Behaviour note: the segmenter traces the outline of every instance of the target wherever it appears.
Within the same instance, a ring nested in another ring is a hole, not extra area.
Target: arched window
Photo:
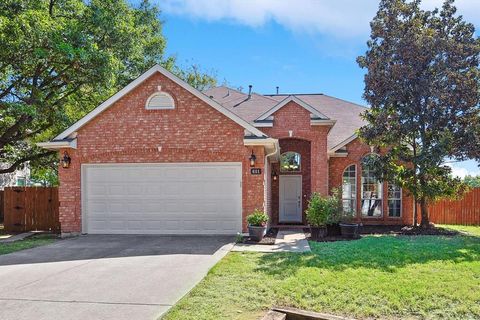
[[[151,110],[173,109],[175,108],[175,104],[174,100],[172,96],[165,92],[157,92],[148,98],[146,104],[146,109]]]
[[[401,217],[401,212],[402,206],[401,202],[402,194],[402,189],[398,186],[394,184],[389,183],[388,186],[388,216],[391,217]]]
[[[350,165],[344,170],[342,180],[342,195],[343,211],[346,213],[355,213],[356,211],[356,165]]]
[[[361,190],[361,211],[363,216],[370,217],[382,217],[382,196],[383,192],[382,187],[382,183],[377,178],[369,167],[371,163],[367,157],[372,157],[377,155],[371,154],[364,157],[362,161],[362,167]]]
[[[286,152],[281,155],[280,160],[280,168],[281,172],[300,172],[301,170],[301,156],[299,153],[293,152]]]

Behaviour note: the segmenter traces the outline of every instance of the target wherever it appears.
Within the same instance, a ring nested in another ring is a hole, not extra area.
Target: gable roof
[[[316,109],[311,106],[295,96],[290,95],[284,99],[267,111],[261,115],[255,120],[259,121],[266,120],[267,118],[271,116],[277,111],[286,105],[290,102],[294,102],[296,103],[308,111],[316,118],[324,120],[328,120],[330,119]]]
[[[333,121],[336,120],[335,124],[330,130],[328,134],[327,141],[328,149],[331,150],[354,135],[357,129],[358,129],[367,123],[359,116],[366,108],[366,107],[321,93],[309,94],[271,94],[263,95],[252,93],[251,98],[247,100],[248,95],[240,91],[223,86],[208,89],[205,93],[213,99],[252,124],[258,125],[260,122],[255,122],[259,117],[290,96],[294,96],[310,106]],[[234,107],[237,103],[244,101],[240,104]]]
[[[77,131],[82,127],[116,102],[135,88],[151,76],[157,72],[162,74],[186,90],[212,107],[238,124],[244,128],[253,135],[259,137],[266,137],[266,135],[247,121],[237,115],[221,105],[190,85],[159,65],[156,64],[133,81],[101,104],[64,131],[55,137],[53,141],[64,140]]]

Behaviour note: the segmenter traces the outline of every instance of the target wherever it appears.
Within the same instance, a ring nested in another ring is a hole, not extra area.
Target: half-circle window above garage
[[[149,110],[157,110],[170,109],[174,109],[175,107],[175,102],[172,96],[165,92],[159,92],[154,94],[147,99],[146,105],[146,109]]]

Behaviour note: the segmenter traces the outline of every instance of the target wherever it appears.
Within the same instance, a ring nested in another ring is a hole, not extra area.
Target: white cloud
[[[369,23],[375,14],[378,7],[378,0],[259,0],[164,0],[160,3],[162,10],[169,14],[186,15],[194,18],[212,21],[225,20],[252,27],[261,27],[268,22],[273,21],[295,32],[320,33],[342,38],[349,38],[368,35],[369,29]],[[469,21],[478,24],[480,20],[480,0],[457,0],[456,4],[459,14],[463,14]],[[424,7],[430,9],[442,4],[443,0],[424,0]]]
[[[468,175],[473,176],[475,176],[480,175],[480,171],[471,171],[464,167],[450,163],[446,164],[446,165],[450,167],[452,171],[452,175],[455,177],[463,178]]]

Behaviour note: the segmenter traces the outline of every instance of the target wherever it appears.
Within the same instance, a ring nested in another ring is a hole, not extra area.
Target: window
[[[356,165],[351,165],[346,168],[343,174],[342,183],[342,195],[343,211],[346,213],[354,213],[356,210]]]
[[[361,202],[362,207],[361,210],[363,216],[370,217],[382,217],[382,183],[376,178],[371,169],[370,170],[366,164],[362,164],[361,197],[362,197]],[[374,156],[375,155],[370,155],[366,157]]]
[[[154,94],[147,99],[146,105],[146,109],[151,110],[173,109],[175,108],[175,103],[173,97],[167,93],[163,92],[159,92]]]
[[[388,183],[388,213],[389,217],[401,217],[401,205],[402,189],[399,187],[393,184]]]
[[[300,172],[301,170],[301,157],[299,153],[293,152],[286,152],[281,155],[280,164],[280,168],[281,172]]]
[[[16,186],[26,186],[26,178],[24,177],[17,177],[16,180]]]

